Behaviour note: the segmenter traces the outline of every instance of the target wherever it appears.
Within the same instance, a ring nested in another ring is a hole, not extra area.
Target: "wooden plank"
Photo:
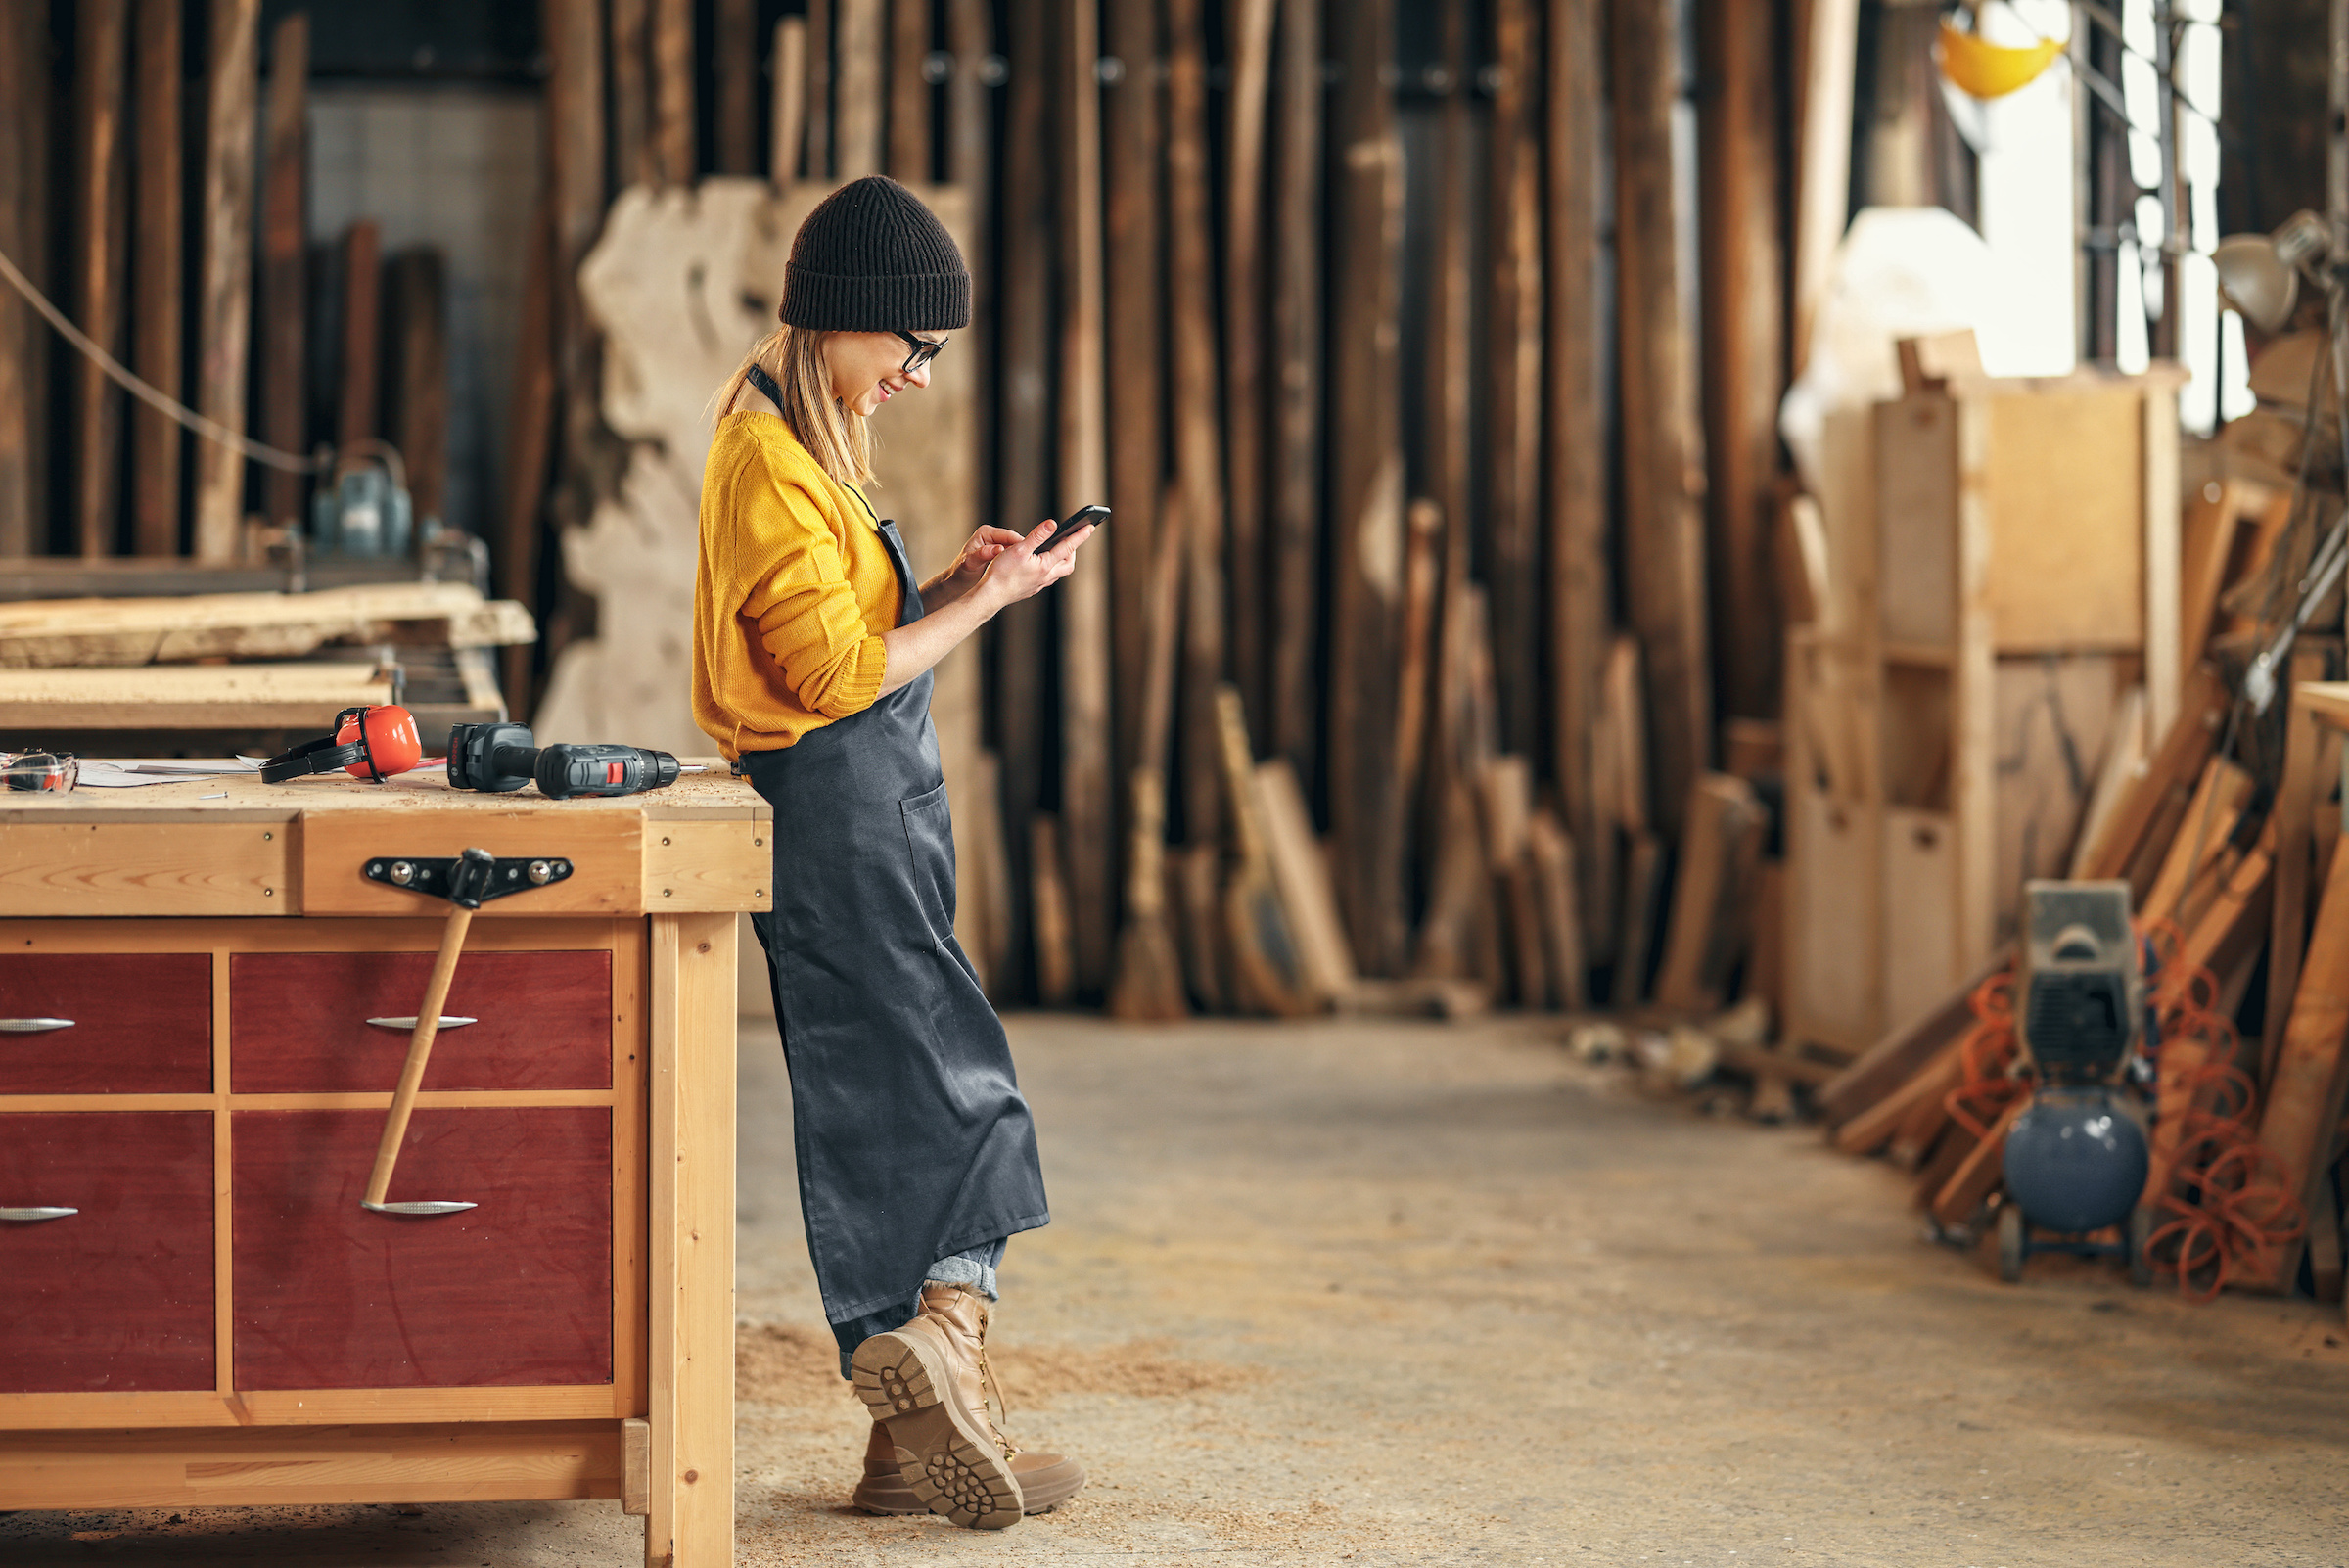
[[[85,333],[118,358],[123,354],[123,284],[127,214],[123,113],[129,0],[88,0],[76,18],[74,132],[76,200],[74,244],[79,323]],[[115,553],[123,395],[93,360],[76,357],[75,524],[79,552],[88,559]]]
[[[2166,807],[2182,808],[2215,746],[2229,695],[2218,675],[2203,665],[2188,678],[2175,719],[2165,732],[2144,774],[2131,789],[2113,815],[2080,872],[2086,880],[2104,880],[2126,875],[2150,837],[2156,821]]]
[[[402,454],[417,527],[429,519],[445,519],[449,411],[448,334],[445,262],[438,249],[424,246],[393,256],[387,269],[395,399],[386,421],[392,442]]]
[[[2147,766],[2149,743],[2143,687],[2138,684],[2123,694],[2114,714],[2096,784],[2083,810],[2065,875],[2077,879],[2126,793]]]
[[[1718,639],[1713,667],[1724,713],[1767,716],[1777,709],[1779,636],[1772,594],[1757,589],[1771,580],[1778,458],[1777,410],[1783,384],[1783,247],[1779,228],[1779,6],[1727,0],[1703,0],[1697,18],[1702,300],[1706,361],[1703,389],[1708,474],[1710,589]]]
[[[1614,977],[1609,1005],[1619,1010],[1639,1003],[1647,997],[1648,971],[1667,886],[1662,843],[1655,834],[1643,831],[1630,835],[1624,869],[1620,928],[1616,945]]]
[[[1325,1009],[1332,993],[1317,991],[1303,960],[1292,918],[1274,871],[1242,699],[1237,688],[1227,681],[1217,690],[1221,761],[1227,792],[1226,807],[1236,859],[1223,887],[1224,935],[1231,959],[1232,999],[1240,1009],[1279,1017],[1303,1016]]]
[[[262,438],[285,451],[307,450],[305,373],[307,294],[306,230],[308,18],[298,11],[283,18],[272,31],[262,157],[263,184],[257,334],[260,382],[258,404]],[[264,520],[272,526],[299,528],[306,522],[304,477],[272,468],[263,473]]]
[[[835,34],[834,148],[836,179],[845,182],[883,171],[883,98],[884,0],[833,0]],[[1014,54],[1014,58],[1033,60],[1039,69],[1046,56]]]
[[[1169,881],[1183,970],[1194,1004],[1207,1013],[1237,1011],[1221,898],[1221,846],[1214,843],[1185,845],[1169,851]]]
[[[286,664],[219,667],[201,666],[128,669],[68,669],[0,671],[0,730],[48,733],[70,729],[321,728],[341,707],[390,702],[390,680],[361,664]]]
[[[887,169],[899,181],[925,182],[930,178],[932,154],[931,90],[925,71],[930,43],[930,0],[889,0]],[[1093,51],[1088,47],[1079,51],[1074,38],[1064,37],[1072,61],[1082,52],[1089,60]],[[1089,14],[1083,23],[1088,36],[1097,28],[1097,19]],[[1089,100],[1095,87],[1088,75],[1083,85]]]
[[[1727,999],[1727,982],[1751,939],[1752,899],[1768,818],[1750,784],[1728,775],[1708,773],[1698,777],[1683,814],[1683,834],[1663,958],[1654,987],[1657,1005],[1690,1015],[1717,1012]]]
[[[2284,1192],[2305,1207],[2312,1207],[2313,1185],[2322,1176],[2341,1122],[2344,1090],[2349,1084],[2349,856],[2336,856],[2323,892],[2285,1033],[2271,1075],[2259,1124],[2258,1143],[2277,1161]],[[2274,1272],[2257,1282],[2287,1287],[2296,1273],[2303,1243],[2296,1241],[2280,1250]]]
[[[1125,914],[1108,1006],[1113,1016],[1128,1020],[1174,1020],[1188,1016],[1179,961],[1169,916],[1165,855],[1166,759],[1171,748],[1180,588],[1187,553],[1179,520],[1170,519],[1155,541],[1145,612],[1148,625],[1147,657],[1140,708],[1137,761],[1130,772]]]
[[[46,171],[50,48],[47,7],[0,7],[0,248],[38,288],[45,283]],[[44,444],[39,438],[37,406],[47,405],[48,329],[14,290],[0,291],[0,558],[32,554],[35,540],[47,547]]]
[[[235,433],[245,432],[252,289],[257,26],[260,0],[217,0],[211,5],[204,181],[203,254],[195,400],[199,412]],[[236,557],[242,532],[245,460],[214,441],[196,442],[195,555],[200,561],[221,565]]]
[[[1840,1152],[1866,1156],[1882,1151],[1917,1110],[1938,1101],[1962,1081],[1962,1063],[1958,1055],[1963,1031],[1958,1038],[1953,1038],[1890,1092],[1849,1118],[1832,1131],[1831,1142]]]
[[[1400,243],[1403,229],[1404,157],[1383,73],[1394,53],[1395,0],[1366,0],[1356,6],[1337,43],[1342,61],[1335,118],[1333,270],[1329,385],[1332,454],[1332,623],[1327,760],[1334,866],[1357,962],[1369,976],[1393,976],[1401,965],[1405,937],[1403,882],[1405,810],[1392,769],[1401,609],[1405,497],[1400,419]]]
[[[1257,764],[1256,774],[1268,858],[1298,949],[1302,973],[1313,992],[1334,998],[1351,992],[1358,979],[1329,871],[1293,768],[1285,757],[1275,757]]]
[[[1116,517],[1107,541],[1114,611],[1110,622],[1115,676],[1113,699],[1118,778],[1128,780],[1143,752],[1143,698],[1152,623],[1150,567],[1160,533],[1164,430],[1160,198],[1162,122],[1156,7],[1148,3],[1107,7],[1105,46],[1120,68],[1103,98],[1103,158],[1106,179],[1105,311],[1108,336],[1117,343],[1119,373],[1106,385],[1112,439],[1107,454],[1108,498]],[[1127,790],[1118,803],[1128,833],[1131,828]]]
[[[1695,776],[1709,761],[1712,720],[1705,606],[1703,440],[1696,411],[1692,329],[1681,308],[1671,121],[1678,99],[1677,32],[1670,15],[1639,0],[1614,0],[1610,7],[1615,136],[1623,454],[1623,572],[1630,622],[1640,639],[1645,670],[1653,808],[1666,832],[1675,832]]]
[[[1578,853],[1580,914],[1595,961],[1605,955],[1614,908],[1612,831],[1604,823],[1593,745],[1600,708],[1599,688],[1608,640],[1610,588],[1607,411],[1612,399],[1602,356],[1600,263],[1602,223],[1601,0],[1552,0],[1546,21],[1545,202],[1547,216],[1544,438],[1549,463],[1544,503],[1552,650],[1552,762],[1565,827]]]
[[[609,0],[608,13],[611,106],[609,119],[613,183],[621,189],[635,184],[658,186],[660,182],[651,133],[652,102],[650,79],[650,0]]]
[[[2245,520],[2269,501],[2267,488],[2242,480],[2210,481],[2185,509],[2180,522],[2180,659],[2188,669],[2200,662],[2216,623],[2219,595],[2233,575],[2228,569],[2235,561]]]
[[[1223,167],[1222,321],[1224,438],[1226,517],[1225,569],[1228,602],[1228,669],[1240,688],[1245,712],[1258,739],[1269,739],[1268,604],[1265,532],[1266,435],[1269,410],[1263,379],[1265,151],[1275,0],[1230,0],[1225,21],[1227,90]]]
[[[1055,516],[1108,498],[1101,103],[1098,82],[1098,8],[1089,0],[1063,0],[1057,32],[1064,74],[1053,96],[1059,120],[1054,138],[1059,152],[1058,491]],[[1108,551],[1087,547],[1092,556],[1059,591],[1061,721],[1060,850],[1072,937],[1072,993],[1097,998],[1108,987],[1113,956],[1116,852],[1112,710],[1111,564]],[[913,10],[926,20],[928,4],[895,0],[899,15]],[[923,154],[927,155],[927,87],[922,88]],[[898,103],[893,99],[892,141],[896,147]]]
[[[1031,824],[1029,837],[1037,999],[1045,1007],[1068,1007],[1077,995],[1075,945],[1068,883],[1064,870],[1059,818],[1050,813],[1036,813]]]
[[[648,825],[643,837],[642,908],[672,914],[766,909],[772,906],[769,877],[773,861],[766,843],[770,824],[752,820],[684,820]]]
[[[176,398],[183,394],[182,338],[183,185],[181,151],[182,9],[179,0],[138,0],[134,26],[137,231],[142,239],[133,249],[133,369],[144,379]],[[162,412],[140,402],[132,411],[132,532],[134,553],[144,556],[178,556],[182,428]]]
[[[622,1465],[621,1497],[623,1515],[642,1517],[650,1514],[652,1446],[650,1422],[640,1417],[630,1417],[621,1422]]]
[[[730,1561],[733,1549],[735,1096],[735,921],[729,914],[655,915],[651,935],[651,1278],[661,1284],[652,1292],[649,1417],[653,1450],[646,1551],[648,1563],[670,1562],[678,1568]]]
[[[379,434],[379,395],[382,378],[380,353],[383,319],[381,227],[374,219],[361,219],[346,231],[342,244],[343,339],[341,346],[341,390],[337,404],[338,445],[345,445]],[[518,370],[526,378],[530,370],[526,360]],[[526,343],[518,347],[518,358],[532,346]],[[544,358],[544,344],[536,345],[537,357]]]
[[[2327,659],[2324,651],[2303,647],[2294,649],[2283,734],[2284,753],[2281,778],[2277,788],[2270,829],[2275,837],[2275,862],[2268,953],[2269,977],[2257,1080],[2268,1082],[2268,1068],[2280,1050],[2308,937],[2310,877],[2316,813],[2323,808],[2334,783],[2317,772],[2323,735],[2303,694],[2304,684],[2322,678]]]
[[[806,11],[808,33],[806,148],[807,179],[822,182],[830,180],[832,172],[832,95],[834,32],[832,22],[833,0],[809,0]]]
[[[2141,545],[2143,634],[2142,651],[2150,723],[2165,729],[2177,714],[2185,670],[2192,667],[2183,656],[2179,617],[2181,445],[2177,380],[2165,378],[2142,383],[2141,504],[2142,509]]]
[[[161,824],[123,823],[95,828],[82,823],[20,822],[0,833],[0,882],[11,917],[234,914],[268,916],[301,912],[289,858],[289,836],[282,827],[236,823]]]
[[[2153,884],[2132,910],[2135,918],[2147,923],[2178,917],[2187,899],[2218,860],[2254,792],[2254,781],[2245,770],[2223,758],[2214,758],[2206,766],[2175,838],[2171,841]]]
[[[2013,963],[2012,947],[2004,947],[1961,986],[1953,989],[1941,1001],[1887,1033],[1823,1085],[1815,1100],[1821,1117],[1832,1130],[1898,1093],[1902,1085],[1961,1037],[1974,1025],[1971,996],[1981,983]]]
[[[1534,0],[1496,0],[1492,10],[1497,73],[1487,144],[1487,353],[1483,465],[1485,477],[1484,555],[1495,644],[1499,743],[1503,750],[1531,754],[1540,746],[1542,725],[1540,470],[1543,312],[1540,155],[1535,116],[1539,107],[1538,29]]]
[[[1475,778],[1486,858],[1485,871],[1493,889],[1494,901],[1501,914],[1503,956],[1511,992],[1520,1006],[1537,1009],[1549,1005],[1551,985],[1539,902],[1528,859],[1527,838],[1533,807],[1531,770],[1524,757],[1504,755],[1486,760]]]
[[[1319,749],[1319,684],[1315,673],[1320,619],[1320,443],[1322,260],[1320,252],[1322,71],[1319,7],[1309,0],[1286,0],[1279,6],[1272,166],[1273,203],[1270,235],[1270,325],[1273,388],[1267,572],[1271,622],[1268,719],[1272,744],[1304,779],[1313,777]]]
[[[651,0],[652,102],[650,144],[657,185],[692,185],[699,171],[695,134],[694,71],[695,44],[693,0]]]
[[[554,444],[556,371],[553,312],[555,209],[551,190],[541,194],[530,232],[515,353],[513,394],[508,423],[508,466],[501,530],[494,555],[499,588],[506,598],[525,604],[536,602],[543,507]],[[534,659],[527,646],[517,645],[502,661],[502,694],[516,719],[526,719],[532,709]],[[542,124],[551,124],[551,115],[542,112]]]
[[[395,583],[295,595],[262,593],[134,599],[49,600],[0,604],[0,668],[121,667],[225,658],[289,658],[303,655],[327,642],[437,642],[455,647],[497,645],[533,636],[527,611],[509,602],[484,602],[470,583]]]
[[[1179,749],[1183,838],[1193,850],[1221,842],[1223,787],[1217,761],[1221,745],[1214,691],[1225,671],[1225,584],[1223,553],[1227,523],[1214,286],[1213,214],[1209,154],[1207,63],[1202,0],[1167,0],[1165,11],[1169,56],[1167,90],[1167,295],[1174,483],[1183,496],[1180,511],[1187,546]]]
[[[769,181],[779,190],[799,177],[806,127],[806,123],[807,24],[805,16],[785,16],[774,23],[768,69],[772,85],[769,121]]]
[[[616,915],[645,913],[645,823],[626,814],[571,814],[555,823],[521,811],[483,812],[477,807],[456,818],[410,815],[394,820],[377,820],[372,813],[318,812],[305,815],[299,840],[302,914],[397,916],[416,913],[419,896],[363,877],[366,862],[389,854],[452,855],[475,845],[500,856],[559,855],[574,862],[574,877],[532,891],[529,898],[485,902],[481,918],[566,913]]]
[[[1587,967],[1579,907],[1574,845],[1554,812],[1545,806],[1533,814],[1528,829],[1528,855],[1555,1005],[1571,1012],[1587,1005]]]
[[[755,85],[759,68],[756,0],[713,0],[710,55],[714,78],[714,109],[715,172],[722,174],[749,175],[757,172],[757,111]],[[926,177],[926,168],[901,177],[919,179]]]
[[[1833,254],[1842,239],[1849,211],[1851,148],[1860,0],[1805,0],[1793,48],[1796,95],[1791,117],[1796,136],[1793,231],[1791,372],[1799,377],[1807,361],[1812,325],[1827,288]]]

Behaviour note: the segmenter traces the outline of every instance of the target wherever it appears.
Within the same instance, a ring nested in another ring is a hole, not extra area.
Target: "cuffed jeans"
[[[996,1271],[1005,1251],[1008,1237],[998,1239],[935,1262],[926,1272],[926,1282],[961,1285],[974,1289],[991,1303],[998,1300]],[[907,1300],[879,1311],[831,1324],[839,1350],[842,1377],[851,1376],[851,1360],[855,1348],[867,1338],[897,1329],[918,1314],[921,1305],[919,1293]]]

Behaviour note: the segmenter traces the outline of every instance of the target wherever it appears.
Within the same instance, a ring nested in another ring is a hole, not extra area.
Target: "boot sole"
[[[1033,1516],[1049,1511],[1081,1491],[1084,1480],[1082,1469],[1072,1459],[1064,1458],[1056,1465],[1025,1469],[1013,1468],[1021,1488],[1024,1514]],[[850,1504],[863,1512],[878,1516],[899,1516],[929,1511],[898,1477],[865,1477],[855,1488]]]
[[[864,1340],[852,1357],[852,1383],[876,1419],[886,1421],[903,1482],[929,1510],[968,1529],[1003,1529],[1020,1521],[1025,1501],[1009,1463],[951,1398],[943,1397],[950,1380],[936,1352],[917,1337],[890,1331]]]

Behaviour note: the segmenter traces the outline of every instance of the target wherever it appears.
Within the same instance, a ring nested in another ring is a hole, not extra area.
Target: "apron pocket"
[[[932,946],[942,946],[952,932],[955,909],[955,868],[949,802],[944,782],[933,790],[899,803],[906,836],[913,891],[927,922]]]

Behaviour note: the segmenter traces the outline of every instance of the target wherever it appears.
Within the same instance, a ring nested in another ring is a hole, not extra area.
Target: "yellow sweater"
[[[731,760],[743,752],[786,748],[812,729],[865,709],[879,694],[887,662],[880,634],[898,625],[902,594],[885,542],[861,494],[825,474],[778,416],[760,411],[737,411],[719,421],[707,461],[701,497],[694,623],[694,711],[697,723]]]

